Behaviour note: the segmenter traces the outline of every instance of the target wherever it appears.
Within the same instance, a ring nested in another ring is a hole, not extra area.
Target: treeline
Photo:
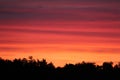
[[[12,60],[4,59],[0,58],[0,80],[8,80],[6,79],[15,80],[120,80],[120,63],[117,64],[113,66],[113,63],[111,62],[105,62],[101,65],[96,65],[95,63],[87,62],[83,62],[75,64],[65,64],[65,66],[63,67],[56,67],[51,63],[47,63],[45,59],[41,60],[36,60],[31,57],[33,56],[30,56],[29,59],[24,58],[22,59],[16,59]]]

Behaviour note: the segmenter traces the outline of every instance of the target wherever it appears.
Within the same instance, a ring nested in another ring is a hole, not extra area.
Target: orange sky
[[[63,0],[57,0],[53,1],[43,0],[40,1],[36,0],[16,0],[18,1],[10,0],[12,1],[6,0],[1,0],[0,3],[1,7],[0,8],[0,57],[6,58],[8,59],[21,58],[31,56],[40,60],[44,58],[49,62],[53,62],[56,66],[62,66],[66,63],[75,63],[83,61],[101,63],[105,61],[111,61],[116,62],[120,61],[120,11],[119,6],[120,8],[120,2],[117,0],[113,0],[115,1],[110,0],[109,2],[106,0],[99,0],[93,1],[95,0],[69,0],[71,1]]]

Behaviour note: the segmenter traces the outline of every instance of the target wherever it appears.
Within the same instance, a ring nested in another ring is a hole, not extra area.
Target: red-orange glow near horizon
[[[99,64],[105,61],[111,61],[115,62],[115,63],[120,61],[120,11],[119,6],[120,8],[120,3],[118,0],[110,1],[109,2],[105,0],[95,0],[97,1],[91,0],[79,0],[81,1],[75,0],[58,0],[50,1],[46,0],[42,1],[34,0],[36,1],[30,0],[31,1],[25,0],[24,1],[20,0],[16,1],[12,0],[10,1],[6,0],[6,1],[1,0],[0,2],[1,6],[0,11],[0,57],[2,57],[6,59],[23,58],[28,58],[28,56],[32,56],[36,59],[40,59],[40,60],[44,58],[49,62],[53,62],[56,66],[62,66],[67,63],[76,63],[84,61],[91,62],[95,62]]]

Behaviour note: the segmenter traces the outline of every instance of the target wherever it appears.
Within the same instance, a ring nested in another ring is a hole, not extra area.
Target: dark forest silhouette
[[[113,63],[111,62],[105,62],[101,65],[96,65],[95,63],[87,62],[83,62],[75,64],[65,64],[65,66],[63,67],[56,67],[52,64],[54,63],[46,63],[48,62],[44,59],[40,61],[41,60],[36,60],[31,56],[30,55],[29,59],[24,58],[20,59],[16,59],[12,60],[4,59],[0,58],[0,80],[8,80],[6,79],[13,80],[120,80],[120,63],[117,64],[113,66]]]

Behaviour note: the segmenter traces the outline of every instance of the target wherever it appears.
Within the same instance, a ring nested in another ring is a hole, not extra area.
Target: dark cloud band
[[[87,36],[100,37],[109,37],[116,38],[120,37],[120,33],[118,32],[87,32],[81,31],[83,32],[73,31],[63,31],[49,30],[35,30],[25,29],[27,30],[23,29],[3,29],[5,28],[1,29],[1,31],[9,32],[10,34],[10,32],[23,33],[33,33],[37,34],[35,33],[40,34],[53,34],[64,35],[68,35],[81,36]]]

